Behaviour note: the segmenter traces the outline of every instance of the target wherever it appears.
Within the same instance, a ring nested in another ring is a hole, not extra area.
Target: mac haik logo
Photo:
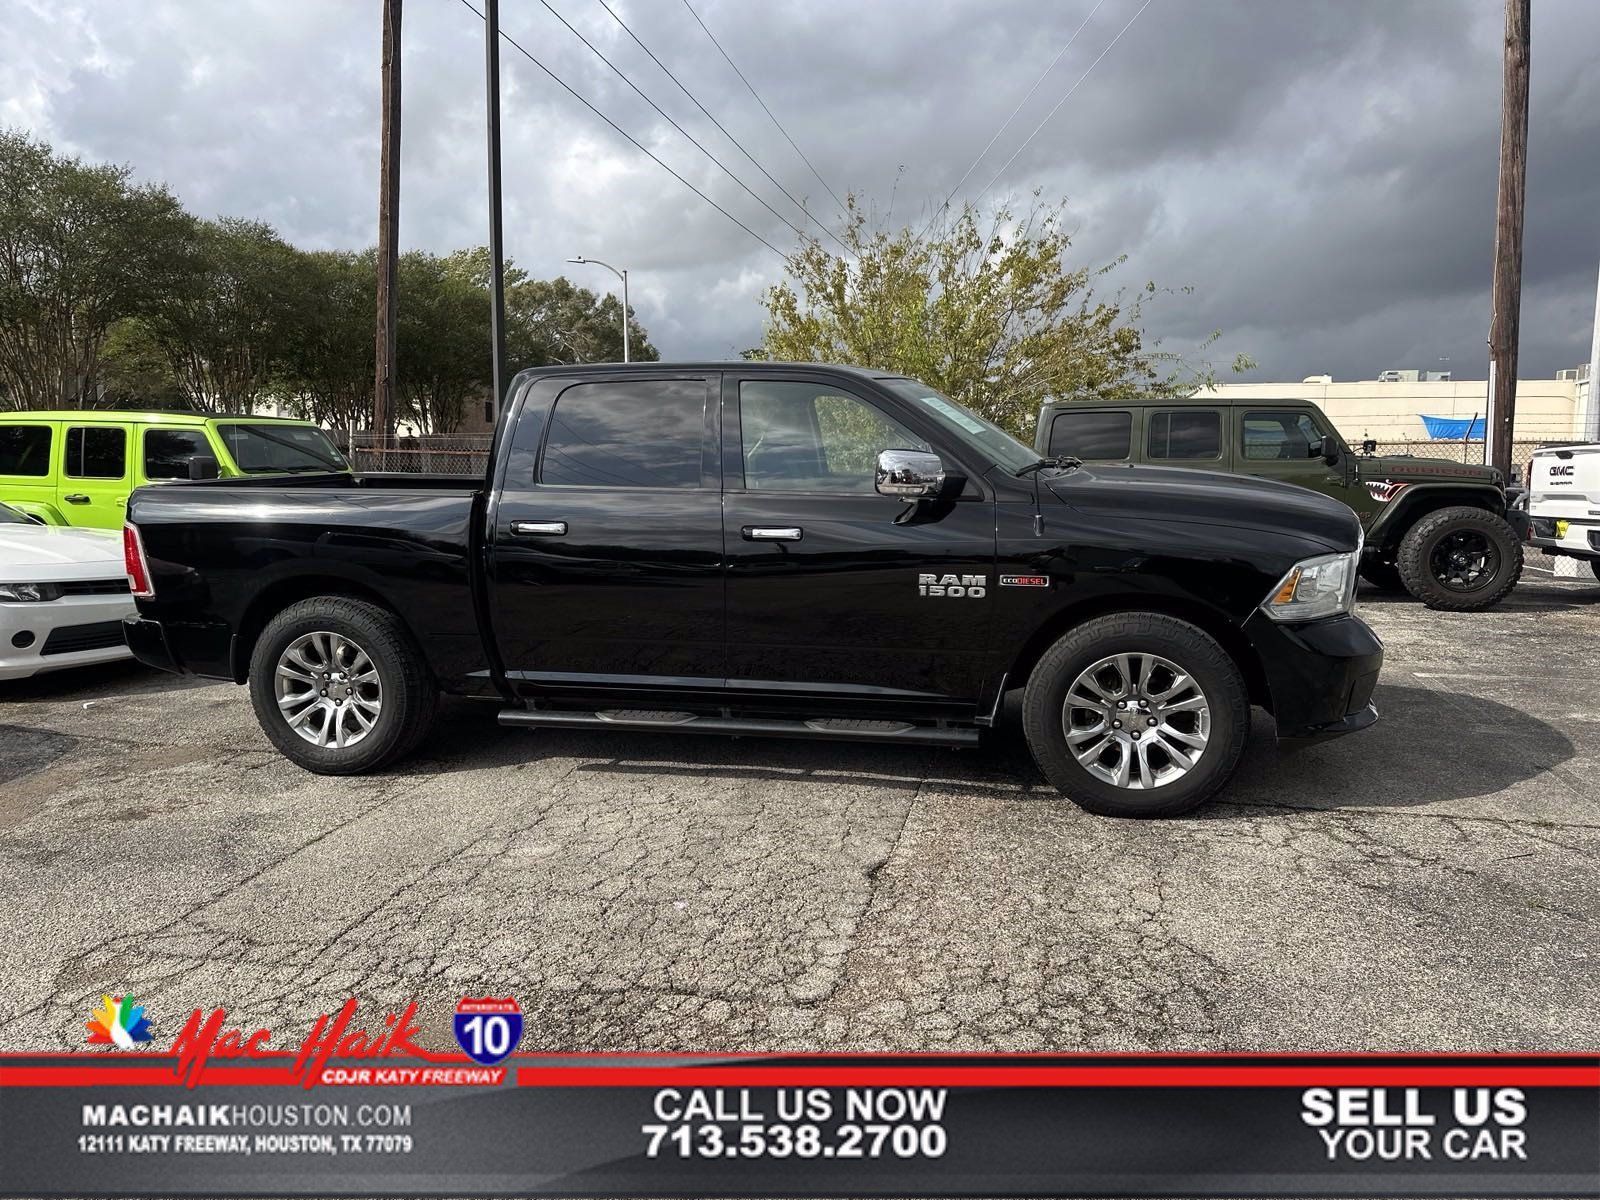
[[[523,1031],[523,1018],[516,1000],[509,996],[502,999],[464,997],[458,1002],[453,1021],[454,1034],[458,1043],[467,1055],[481,1065],[492,1066],[504,1060],[516,1049]]]
[[[401,1014],[386,1013],[381,1031],[370,1032],[364,1027],[352,1028],[358,1004],[354,998],[347,1000],[337,1014],[322,1014],[296,1051],[290,1069],[293,1078],[308,1090],[319,1082],[330,1059],[373,1059],[399,1054],[421,1056],[421,1051],[411,1040],[418,1032],[414,1019],[418,1005],[412,1001]],[[219,1007],[207,1014],[195,1009],[174,1043],[177,1060],[173,1072],[190,1087],[197,1086],[211,1060],[278,1059],[286,1054],[270,1046],[271,1031],[261,1026],[247,1033],[242,1027],[228,1027],[226,1010]]]
[[[86,1023],[89,1044],[113,1045],[121,1049],[131,1049],[138,1044],[150,1042],[152,1038],[149,1021],[145,1016],[143,1007],[135,1004],[132,995],[117,996],[103,995],[101,1006]]]
[[[924,597],[981,598],[986,596],[987,576],[982,574],[947,574],[919,573],[918,578],[919,595]]]

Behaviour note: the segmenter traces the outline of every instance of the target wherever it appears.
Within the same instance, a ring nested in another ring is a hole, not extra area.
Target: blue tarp
[[[1485,417],[1465,418],[1441,417],[1423,415],[1421,419],[1424,423],[1428,436],[1433,439],[1450,440],[1483,440],[1485,433]]]

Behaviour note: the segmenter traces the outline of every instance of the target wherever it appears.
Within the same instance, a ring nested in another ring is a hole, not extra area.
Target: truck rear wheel
[[[1420,518],[1401,539],[1396,565],[1408,591],[1431,608],[1448,611],[1480,611],[1499,603],[1519,581],[1523,563],[1522,547],[1510,525],[1495,513],[1474,507],[1460,506],[1436,510]]]
[[[1191,810],[1216,793],[1236,771],[1249,728],[1249,699],[1241,671],[1224,649],[1199,627],[1165,614],[1135,613],[1097,617],[1069,631],[1044,654],[1028,679],[1023,704],[1024,729],[1033,756],[1051,783],[1079,806],[1098,815],[1126,817],[1169,817]]]
[[[419,651],[397,616],[380,606],[346,596],[319,596],[295,603],[278,614],[260,634],[252,654],[249,687],[253,706],[264,733],[287,758],[308,770],[331,776],[374,771],[413,749],[428,732],[437,708],[438,691]]]

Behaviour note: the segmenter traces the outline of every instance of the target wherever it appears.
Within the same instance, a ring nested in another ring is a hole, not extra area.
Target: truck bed
[[[367,594],[397,609],[449,690],[473,692],[488,688],[488,660],[479,629],[471,572],[473,535],[483,493],[478,480],[446,475],[310,473],[288,476],[219,479],[180,486],[151,486],[133,492],[128,511],[142,538],[157,593],[153,606],[167,626],[170,653],[191,671],[242,681],[249,667],[236,650],[236,631],[247,645],[255,628],[290,602],[329,590]]]

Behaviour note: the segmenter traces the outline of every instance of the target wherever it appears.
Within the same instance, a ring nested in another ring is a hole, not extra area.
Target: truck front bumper
[[[1322,741],[1366,728],[1379,718],[1372,696],[1383,661],[1383,643],[1366,623],[1352,614],[1298,625],[1275,622],[1258,611],[1243,625],[1262,668],[1280,741],[1298,743]]]

